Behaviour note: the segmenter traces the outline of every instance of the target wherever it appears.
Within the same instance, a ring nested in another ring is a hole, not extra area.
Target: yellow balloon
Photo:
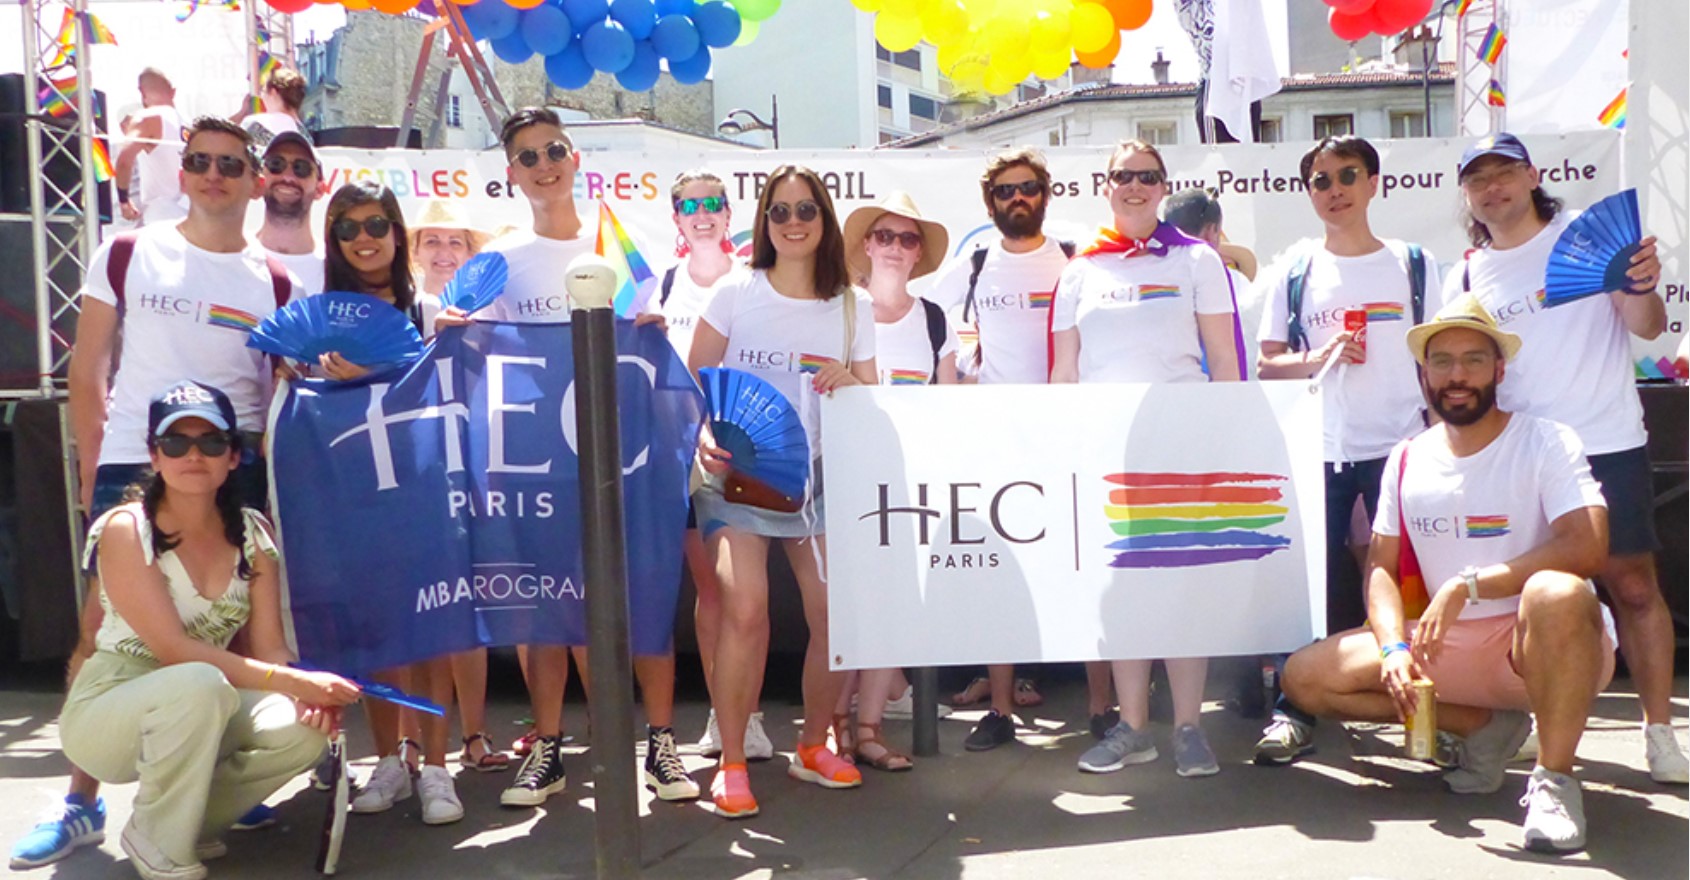
[[[1066,57],[1071,41],[1071,26],[1069,16],[1064,14],[1053,14],[1047,11],[1041,11],[1033,20],[1029,28],[1029,37],[1030,49],[1036,54],[1053,54],[1059,51]]]
[[[854,7],[861,11],[873,13],[881,10],[881,0],[851,0]]]
[[[917,0],[878,0],[879,11],[902,17],[913,17],[919,14],[919,5]]]
[[[1003,96],[1012,91],[1019,82],[1012,74],[1004,72],[999,68],[994,67],[987,70],[983,83],[986,92],[996,96]]]
[[[1081,53],[1092,53],[1100,50],[1109,43],[1116,32],[1113,19],[1108,10],[1102,6],[1094,3],[1082,2],[1075,4],[1070,14],[1071,35],[1074,51]]]
[[[746,21],[742,20],[740,33],[732,45],[735,46],[743,46],[751,44],[757,37],[760,31],[761,22],[755,21]]]
[[[968,13],[957,0],[932,0],[924,3],[919,15],[924,37],[927,41],[939,47],[966,39],[969,29],[969,20]]]
[[[963,92],[977,92],[982,90],[988,68],[983,57],[977,54],[972,54],[958,60],[951,70],[950,76],[956,91]]]
[[[1017,58],[1026,53],[1027,45],[1026,32],[1019,24],[1007,16],[1000,14],[987,21],[983,29],[984,42],[988,52],[994,60]]]
[[[877,41],[890,52],[902,52],[913,48],[920,42],[922,35],[922,26],[919,18],[913,15],[902,16],[883,11],[876,15],[874,29]]]
[[[1057,79],[1069,71],[1070,63],[1070,52],[1065,48],[1052,52],[1039,52],[1032,55],[1033,61],[1032,72],[1041,79],[1050,80]]]
[[[964,4],[972,26],[977,28],[996,13],[1000,8],[999,0],[963,0]]]

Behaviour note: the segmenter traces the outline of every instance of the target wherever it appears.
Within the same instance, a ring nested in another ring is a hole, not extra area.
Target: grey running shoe
[[[1078,762],[1078,769],[1083,772],[1094,773],[1108,773],[1117,771],[1130,764],[1140,764],[1153,761],[1159,756],[1153,739],[1148,732],[1134,730],[1126,721],[1121,721],[1109,730],[1102,740],[1084,753]]]
[[[1312,729],[1307,725],[1283,715],[1276,714],[1254,747],[1254,762],[1259,765],[1272,766],[1289,764],[1299,757],[1316,751],[1312,741]]]
[[[1518,802],[1528,810],[1524,823],[1524,844],[1526,849],[1546,853],[1562,853],[1575,851],[1584,848],[1586,826],[1582,804],[1582,794],[1579,782],[1570,776],[1553,772],[1539,766],[1533,770],[1525,796]]]
[[[1461,749],[1458,767],[1445,775],[1446,784],[1453,792],[1467,794],[1483,794],[1495,792],[1501,787],[1508,761],[1516,754],[1530,731],[1531,720],[1527,712],[1495,710],[1487,724],[1466,738]]]
[[[1181,725],[1173,734],[1176,766],[1176,772],[1182,777],[1212,776],[1220,771],[1216,758],[1201,729],[1196,725]]]

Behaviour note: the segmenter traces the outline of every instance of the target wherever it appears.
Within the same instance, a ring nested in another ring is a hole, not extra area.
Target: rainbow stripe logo
[[[1116,539],[1105,547],[1114,554],[1109,566],[1124,569],[1191,567],[1260,559],[1291,546],[1291,538],[1264,531],[1285,521],[1289,508],[1282,504],[1284,475],[1229,472],[1177,473],[1126,472],[1107,475],[1104,479],[1112,486],[1104,511]]]
[[[1402,304],[1391,302],[1380,302],[1376,303],[1368,303],[1363,306],[1367,313],[1367,319],[1369,323],[1383,321],[1398,321],[1403,320],[1405,312]]]
[[[1509,534],[1509,518],[1505,515],[1489,515],[1485,516],[1465,516],[1465,531],[1467,537],[1476,539],[1501,537]]]
[[[892,385],[927,385],[929,376],[927,372],[918,370],[894,370],[888,371],[888,383]]]
[[[1047,309],[1051,307],[1054,296],[1054,292],[1044,292],[1042,293],[1030,293],[1026,295],[1026,304],[1028,309]]]
[[[822,367],[836,362],[834,359],[816,354],[804,353],[799,356],[798,363],[799,371],[806,373],[815,373]]]
[[[1537,305],[1540,309],[1546,307],[1546,290],[1541,288],[1533,295]]]
[[[1478,57],[1487,64],[1494,66],[1498,61],[1508,41],[1502,30],[1497,25],[1491,24],[1478,50]]]
[[[1180,287],[1173,285],[1166,285],[1146,284],[1137,287],[1139,301],[1146,301],[1178,297],[1180,293]]]
[[[1603,126],[1618,129],[1626,128],[1628,89],[1622,88],[1615,98],[1600,111],[1597,119]]]
[[[218,305],[213,305],[208,309],[206,323],[210,325],[243,332],[249,332],[258,327],[260,322],[257,317],[247,312],[230,307]]]

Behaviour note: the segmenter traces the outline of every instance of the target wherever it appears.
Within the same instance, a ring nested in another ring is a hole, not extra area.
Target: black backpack
[[[979,277],[982,272],[989,247],[978,247],[970,256],[972,269],[969,277],[962,315],[962,320],[966,324],[970,319],[969,315],[975,304],[975,291]],[[1058,241],[1059,246],[1067,259],[1072,259],[1077,251],[1074,243],[1069,241]]]
[[[1287,341],[1293,351],[1305,351],[1311,347],[1301,320],[1303,296],[1312,262],[1312,253],[1306,250],[1296,260],[1287,279],[1288,318],[1287,323]],[[1427,267],[1423,251],[1418,244],[1408,243],[1406,247],[1413,324],[1417,325],[1423,322]]]

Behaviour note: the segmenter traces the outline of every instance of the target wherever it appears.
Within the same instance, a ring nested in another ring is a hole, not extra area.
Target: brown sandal
[[[491,741],[484,732],[476,732],[462,739],[463,746],[460,755],[460,764],[466,768],[481,772],[495,772],[507,769],[510,763],[510,757],[502,752],[494,750]],[[484,753],[478,758],[474,757],[472,751],[478,743]]]
[[[904,772],[913,769],[913,760],[908,756],[894,750],[883,741],[880,723],[871,724],[859,722],[857,728],[871,730],[873,735],[865,737],[859,736],[855,746],[854,754],[859,764],[866,762],[870,767],[885,772]],[[878,755],[871,755],[864,750],[869,746],[879,746]]]
[[[832,721],[834,744],[834,753],[847,763],[855,763],[855,743],[854,730],[851,724],[851,715],[847,714],[833,714]]]

